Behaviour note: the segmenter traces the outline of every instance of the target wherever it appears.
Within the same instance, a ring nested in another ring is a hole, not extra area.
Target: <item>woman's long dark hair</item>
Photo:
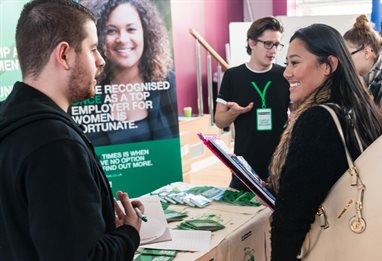
[[[313,25],[303,28],[295,32],[290,41],[298,39],[304,43],[306,49],[317,57],[319,64],[327,64],[331,70],[329,77],[311,94],[301,103],[295,112],[294,116],[283,133],[276,149],[269,167],[270,180],[275,191],[278,192],[281,173],[287,157],[294,124],[302,113],[311,107],[324,103],[330,102],[339,105],[339,110],[336,105],[333,109],[337,110],[337,114],[344,114],[351,119],[345,121],[347,131],[355,129],[359,135],[363,148],[367,147],[382,134],[382,118],[376,106],[369,96],[358,77],[350,55],[342,37],[334,28],[323,24],[313,24]],[[346,132],[346,140],[354,144],[358,144],[353,131]],[[338,58],[338,64],[336,68],[332,67],[331,59]],[[356,145],[354,148],[360,150]]]
[[[299,39],[304,42],[307,50],[318,57],[319,62],[328,64],[330,67],[329,57],[334,55],[338,60],[338,65],[321,88],[330,82],[330,100],[349,112],[355,128],[360,136],[363,146],[366,147],[371,144],[374,140],[382,134],[382,119],[378,109],[373,102],[359,79],[349,52],[340,33],[330,26],[323,24],[314,24],[307,27],[297,30],[291,38],[290,42],[295,39]]]

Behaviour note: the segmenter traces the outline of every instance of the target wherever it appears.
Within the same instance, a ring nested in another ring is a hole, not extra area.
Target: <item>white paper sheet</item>
[[[143,204],[145,209],[144,213],[148,220],[147,222],[142,222],[140,233],[141,240],[140,245],[143,245],[149,243],[153,243],[171,240],[171,235],[169,230],[167,221],[158,196],[155,195],[151,196],[145,196],[138,198]]]
[[[170,229],[171,236],[173,241],[169,241],[158,243],[152,244],[148,244],[143,247],[147,248],[160,249],[170,250],[193,251],[208,251],[210,247],[211,235],[211,231],[207,231],[185,230],[178,230]]]
[[[141,240],[140,245],[144,245],[149,243],[153,243],[171,240],[171,236],[167,221],[158,196],[154,195],[144,196],[135,199],[142,201],[145,210],[143,214],[147,217],[147,222],[142,221],[141,226],[140,232],[140,236]],[[118,203],[121,207],[123,209],[122,203],[118,201]]]

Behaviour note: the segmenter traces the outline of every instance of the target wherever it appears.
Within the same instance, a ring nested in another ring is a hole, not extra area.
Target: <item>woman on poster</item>
[[[99,80],[103,90],[102,97],[103,103],[110,103],[111,115],[114,121],[131,122],[130,127],[122,130],[113,130],[89,133],[89,136],[95,146],[114,144],[119,144],[177,137],[178,129],[177,108],[175,86],[175,76],[172,70],[173,66],[168,33],[164,24],[157,10],[152,3],[147,0],[113,0],[105,2],[99,11],[99,19],[97,24],[99,47],[106,61],[106,66],[103,74]]]

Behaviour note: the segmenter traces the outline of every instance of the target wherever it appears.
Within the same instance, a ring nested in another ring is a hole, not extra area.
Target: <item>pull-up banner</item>
[[[171,25],[170,0],[119,0],[115,1],[95,0],[77,1],[88,7],[98,18],[97,25],[99,44],[98,48],[106,63],[104,70],[98,81],[95,97],[73,104],[68,111],[76,123],[80,124],[93,144],[114,192],[120,190],[127,191],[131,197],[139,196],[169,183],[182,180],[175,78],[171,34]],[[0,1],[1,14],[0,81],[0,100],[4,100],[10,92],[14,82],[21,79],[15,48],[14,37],[17,20],[22,7],[27,1]]]
[[[21,80],[21,73],[18,61],[16,48],[15,43],[15,31],[18,17],[24,4],[28,1],[20,1],[4,0],[0,2],[0,101],[4,101],[11,91],[14,83]]]

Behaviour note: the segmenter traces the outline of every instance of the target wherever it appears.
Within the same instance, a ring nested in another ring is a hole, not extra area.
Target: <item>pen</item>
[[[147,217],[143,214],[142,213],[138,207],[134,207],[134,209],[139,218],[145,222],[149,221],[148,220]]]

